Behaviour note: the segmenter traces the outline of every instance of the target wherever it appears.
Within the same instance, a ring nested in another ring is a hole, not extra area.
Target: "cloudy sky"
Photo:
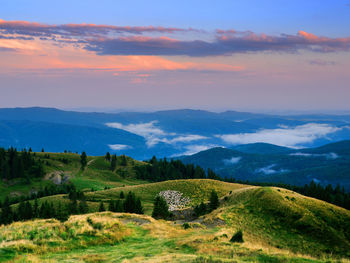
[[[196,108],[217,110],[288,111],[323,111],[350,110],[350,0],[298,0],[290,1],[278,0],[166,1],[112,1],[102,0],[66,1],[13,0],[0,2],[0,107],[31,106],[44,106],[65,108],[149,109]]]

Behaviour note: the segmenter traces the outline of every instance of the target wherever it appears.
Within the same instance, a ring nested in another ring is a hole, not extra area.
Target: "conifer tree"
[[[135,208],[135,213],[138,214],[142,214],[144,213],[142,204],[140,198],[138,198],[136,199]]]
[[[111,159],[111,170],[114,171],[116,169],[117,165],[117,158],[115,154],[114,154]]]
[[[81,169],[84,170],[87,164],[87,156],[85,152],[86,151],[82,152],[81,157],[80,155],[81,161],[80,159],[81,165]]]
[[[88,207],[87,203],[84,197],[79,203],[79,206],[78,210],[79,208],[79,213],[82,214],[88,213],[89,210]]]
[[[210,197],[210,198],[209,202],[210,200],[209,207],[211,211],[212,211],[218,208],[219,206],[219,199],[217,194],[215,190],[212,190]]]
[[[125,155],[123,154],[121,157],[121,164],[122,166],[126,166],[127,164],[127,159]]]
[[[99,212],[104,212],[105,210],[104,204],[101,200],[99,207]]]
[[[108,162],[109,161],[111,160],[111,156],[109,152],[107,152],[105,156],[105,158]]]
[[[152,214],[152,218],[153,217],[157,219],[161,218],[162,219],[167,219],[170,215],[169,211],[168,210],[169,208],[167,203],[165,199],[162,197],[158,195],[157,195],[154,201],[154,206]]]
[[[24,209],[24,219],[27,220],[33,218],[33,211],[31,203],[27,201],[25,204]]]
[[[110,200],[109,203],[108,207],[108,211],[115,212],[115,205],[113,200]]]
[[[70,214],[76,214],[78,213],[77,200],[75,199],[73,199],[70,204],[69,206],[69,210]]]
[[[25,219],[25,205],[23,201],[21,201],[18,206],[17,209],[17,220],[21,220],[20,221]]]
[[[37,218],[38,217],[39,209],[38,200],[36,197],[34,201],[33,212],[33,218]]]
[[[121,200],[116,200],[115,204],[114,205],[114,212],[124,212],[123,202],[122,204]]]
[[[124,202],[123,207],[124,205],[124,211],[127,213],[135,213],[136,199],[134,194],[130,191],[127,195]]]

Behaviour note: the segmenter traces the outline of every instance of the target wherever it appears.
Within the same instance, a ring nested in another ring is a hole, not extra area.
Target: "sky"
[[[312,111],[332,112],[337,111],[350,111],[350,0],[330,0],[286,1],[282,0],[160,1],[115,1],[100,0],[68,1],[9,0],[0,2],[0,107],[27,107],[31,106],[54,107],[66,109],[88,109],[151,110],[189,108],[218,111],[233,110],[283,112]]]

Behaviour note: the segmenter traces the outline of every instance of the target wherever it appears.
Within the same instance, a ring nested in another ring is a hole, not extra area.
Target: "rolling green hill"
[[[207,200],[208,193],[215,188],[221,197],[221,206],[213,212],[187,223],[189,228],[184,229],[183,224],[187,220],[173,221],[156,220],[146,215],[141,215],[106,212],[72,216],[65,223],[53,219],[19,222],[0,227],[0,253],[2,261],[11,260],[15,262],[98,262],[270,262],[334,262],[341,259],[345,262],[350,258],[350,234],[348,230],[350,226],[350,212],[346,210],[321,201],[306,197],[284,189],[265,187],[256,187],[218,182],[211,180],[184,180],[125,187],[125,190],[132,190],[144,197],[144,201],[148,202],[154,194],[166,189],[176,189],[196,201]],[[97,191],[89,196],[98,199],[110,198],[119,193],[120,188]],[[243,234],[244,243],[233,243],[229,240],[240,229]]]
[[[88,209],[88,214],[70,216],[69,219],[61,222],[55,219],[38,219],[19,222],[0,226],[0,262],[191,262],[195,263],[208,262],[350,262],[350,211],[322,201],[304,196],[283,188],[251,186],[208,179],[193,179],[175,180],[152,183],[136,179],[135,167],[141,165],[150,165],[125,157],[126,163],[118,156],[117,168],[112,172],[110,162],[103,157],[88,157],[86,169],[80,170],[80,156],[72,153],[61,154],[47,153],[36,153],[36,157],[44,162],[45,178],[41,180],[38,178],[28,183],[18,180],[2,182],[1,200],[8,195],[25,195],[49,185],[69,183],[85,193]],[[189,201],[185,208],[178,211],[182,216],[173,221],[156,220],[150,217],[155,196],[166,190],[178,191]],[[122,191],[126,194],[130,191],[140,198],[146,214],[142,215],[122,213],[98,212],[101,201],[108,207],[109,200],[119,200]],[[220,198],[219,208],[198,218],[186,215],[186,210],[191,215],[193,206],[207,201],[214,189]],[[38,198],[39,205],[49,201],[57,210],[60,202],[65,210],[71,202],[66,193]],[[231,242],[231,237],[241,230],[243,234],[243,243]],[[13,204],[11,209],[18,209],[19,204]]]

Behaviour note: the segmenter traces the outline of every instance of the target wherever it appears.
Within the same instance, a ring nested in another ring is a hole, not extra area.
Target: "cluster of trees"
[[[84,214],[89,212],[89,208],[84,193],[80,191],[77,191],[73,186],[70,190],[68,197],[71,201],[67,204],[63,204],[59,201],[54,203],[45,201],[38,205],[38,198],[33,201],[21,201],[18,205],[16,210],[12,208],[9,198],[6,198],[2,206],[0,214],[0,224],[9,224],[15,221],[27,220],[37,218],[55,218],[64,221],[71,215],[78,214]],[[119,199],[115,201],[110,200],[108,210],[114,212],[121,212],[143,214],[144,210],[140,198],[136,197],[134,193],[130,192],[125,196],[123,192],[121,192],[120,197],[123,201]],[[100,201],[99,210],[100,212],[105,211],[104,203]]]
[[[198,217],[206,214],[218,208],[220,204],[218,196],[216,191],[214,190],[212,190],[209,200],[209,202],[210,203],[206,204],[203,202],[202,202],[194,207],[194,211],[196,215]]]
[[[66,220],[68,216],[68,212],[64,208],[59,201],[56,208],[53,203],[45,201],[39,205],[36,198],[33,205],[31,201],[23,201],[18,204],[17,209],[13,209],[10,204],[8,198],[6,198],[2,207],[0,215],[0,224],[9,224],[14,221],[18,221],[27,220],[35,218],[56,218],[60,220]]]
[[[192,164],[186,164],[186,165],[179,160],[172,160],[168,161],[166,158],[158,160],[155,156],[149,162],[150,165],[139,166],[135,167],[137,179],[152,181],[162,181],[180,179],[200,179],[207,178],[212,179],[223,180],[218,176],[210,169],[208,169],[207,174],[204,169],[199,166],[195,166]]]
[[[119,161],[120,166],[126,166],[127,164],[127,159],[125,155],[122,155],[118,158],[116,154],[111,155],[108,151],[105,156],[105,159],[110,162],[110,169],[113,171],[117,168],[118,162]]]
[[[42,164],[41,160],[36,159],[33,154],[29,151],[25,150],[19,152],[14,148],[11,147],[7,150],[0,148],[0,179],[9,179],[7,180],[18,178],[25,178],[28,180],[33,177],[42,177],[44,174],[43,164]]]
[[[313,197],[339,206],[350,210],[350,194],[345,191],[344,187],[341,188],[339,184],[334,188],[331,184],[325,187],[321,186],[319,183],[317,184],[313,181],[311,181],[310,184],[306,185],[303,187],[294,187],[295,191],[307,196]]]
[[[110,200],[109,203],[108,210],[114,212],[123,212],[130,213],[143,214],[144,210],[142,204],[141,199],[138,197],[133,193],[131,191],[125,196],[123,190],[120,194],[120,199],[114,200]],[[101,205],[100,203],[100,207],[101,209]]]
[[[30,200],[34,200],[34,199],[53,195],[62,194],[67,194],[71,192],[71,191],[75,191],[75,186],[72,184],[65,184],[61,185],[55,185],[45,186],[44,188],[40,189],[36,192],[32,192],[30,195],[24,196],[26,195],[11,198],[7,197],[8,201],[10,205],[13,204]],[[0,209],[3,205],[1,201],[0,200]]]

